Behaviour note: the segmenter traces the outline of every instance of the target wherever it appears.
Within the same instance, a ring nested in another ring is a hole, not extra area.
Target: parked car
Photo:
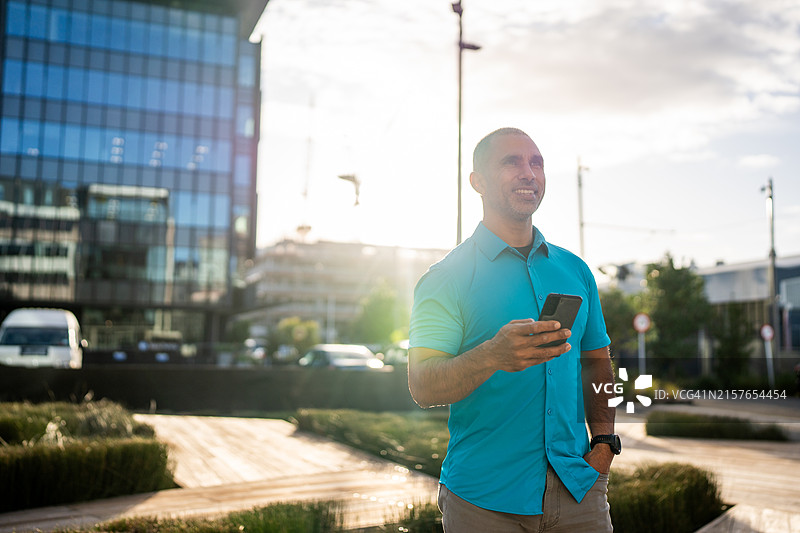
[[[11,366],[81,368],[85,343],[81,336],[78,320],[72,312],[60,309],[23,308],[14,310],[7,316],[0,327],[0,364]]]
[[[298,361],[301,366],[308,367],[323,367],[335,369],[364,370],[373,370],[382,368],[384,364],[373,352],[363,345],[331,344],[320,344],[313,347]]]

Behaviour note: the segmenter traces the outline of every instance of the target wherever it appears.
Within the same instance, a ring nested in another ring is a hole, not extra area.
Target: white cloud
[[[769,168],[777,166],[780,162],[780,158],[773,155],[765,154],[758,154],[754,155],[749,155],[741,157],[738,162],[740,166],[754,168]]]
[[[796,1],[725,2],[672,0],[468,0],[464,2],[464,39],[483,46],[479,52],[464,52],[464,184],[465,233],[480,217],[480,203],[467,184],[472,146],[489,130],[509,124],[528,130],[543,150],[548,166],[548,201],[543,216],[570,222],[554,226],[566,235],[573,234],[575,162],[579,154],[592,169],[586,184],[587,217],[593,205],[612,206],[599,216],[635,217],[645,227],[670,227],[675,211],[642,202],[638,194],[675,195],[670,204],[693,216],[714,217],[720,206],[729,206],[723,217],[745,211],[753,198],[731,198],[741,181],[766,164],[779,175],[788,175],[797,134],[785,117],[800,110],[799,5]],[[308,176],[310,188],[307,210],[319,231],[357,225],[364,236],[450,246],[455,209],[457,18],[448,3],[425,0],[271,0],[261,26],[264,32],[264,110],[260,193],[260,242],[266,242],[272,227],[288,226],[298,210],[281,212]],[[352,211],[352,192],[334,176],[353,171],[362,178],[362,206]],[[704,196],[680,194],[687,188],[704,184]],[[722,195],[727,199],[715,205],[689,203]],[[311,163],[305,160],[309,135],[313,138]],[[661,253],[665,245],[652,238],[647,244]],[[602,247],[616,254],[629,243]],[[724,142],[744,133],[735,149]],[[686,240],[675,236],[671,243],[677,248]],[[728,247],[747,255],[748,246]]]
[[[470,20],[468,39],[485,46],[480,52],[466,56],[465,83],[469,96],[467,129],[476,137],[490,124],[498,124],[497,117],[510,117],[501,123],[532,125],[531,129],[544,132],[561,153],[553,154],[574,161],[576,152],[597,164],[613,164],[661,155],[680,162],[718,158],[710,146],[714,140],[746,129],[767,117],[785,115],[800,110],[800,101],[796,89],[800,81],[796,58],[798,23],[783,16],[787,6],[774,2],[759,3],[758,7],[729,3],[645,2],[620,0],[603,2],[538,3],[505,10],[506,5],[478,3],[475,8],[486,20]],[[510,31],[498,31],[504,23]]]

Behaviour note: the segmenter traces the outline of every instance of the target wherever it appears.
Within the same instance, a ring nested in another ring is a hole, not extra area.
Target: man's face
[[[515,134],[505,134],[494,138],[491,143],[489,152],[483,169],[479,169],[475,187],[483,197],[484,208],[503,218],[518,221],[525,221],[536,211],[545,193],[545,178],[542,155],[533,141],[525,135]]]

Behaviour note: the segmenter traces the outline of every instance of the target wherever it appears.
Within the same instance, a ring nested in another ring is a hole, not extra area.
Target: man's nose
[[[534,180],[539,174],[544,172],[539,169],[537,169],[526,164],[523,168],[521,177],[527,180]]]

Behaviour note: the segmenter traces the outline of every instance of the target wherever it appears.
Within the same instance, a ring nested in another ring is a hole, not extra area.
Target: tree
[[[636,312],[631,298],[618,288],[612,288],[599,293],[607,331],[611,341],[612,354],[624,354],[636,351],[636,341],[632,323]]]
[[[672,257],[668,253],[662,262],[647,265],[647,288],[644,295],[645,304],[649,309],[655,333],[651,348],[656,360],[662,371],[667,371],[670,377],[674,377],[677,367],[677,361],[691,359],[697,356],[697,332],[709,324],[711,319],[711,308],[705,295],[703,279],[689,268],[685,267],[677,268]]]
[[[296,316],[282,319],[278,324],[277,328],[273,333],[272,343],[276,348],[282,346],[293,346],[297,351],[298,355],[303,355],[313,346],[320,343],[320,328],[318,322],[311,320],[303,320]]]
[[[398,300],[396,292],[386,281],[381,281],[362,302],[361,308],[358,316],[352,325],[352,334],[355,341],[365,343],[386,344],[392,340],[393,333],[400,329],[407,329],[409,320],[408,311],[402,306]]]
[[[225,338],[227,342],[236,343],[243,343],[250,335],[250,327],[251,325],[249,321],[238,321],[228,325],[226,332]]]
[[[739,303],[726,306],[719,311],[717,319],[711,329],[712,334],[717,342],[716,350],[715,371],[725,386],[731,386],[737,378],[745,373],[750,354],[747,347],[753,336],[750,325],[745,317],[744,304]]]

